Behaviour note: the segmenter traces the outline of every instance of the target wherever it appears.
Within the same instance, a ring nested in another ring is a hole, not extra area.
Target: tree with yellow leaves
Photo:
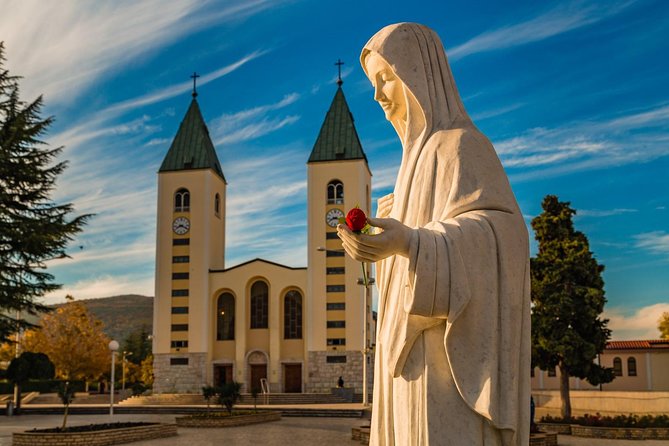
[[[669,339],[669,312],[663,312],[663,314],[662,315],[658,321],[658,329],[661,333],[660,337],[663,339]]]
[[[45,353],[52,361],[56,368],[56,376],[64,380],[83,380],[87,382],[98,378],[108,369],[110,359],[108,349],[109,338],[103,333],[103,323],[89,312],[83,304],[75,301],[71,296],[67,296],[68,302],[51,313],[45,315],[38,324],[39,328],[27,331],[23,338],[22,345],[23,351],[28,351]]]

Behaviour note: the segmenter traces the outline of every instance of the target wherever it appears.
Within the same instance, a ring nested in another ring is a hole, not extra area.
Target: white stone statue
[[[362,51],[361,63],[375,90],[375,97],[402,140],[403,154],[394,193],[379,199],[377,217],[368,220],[376,229],[377,235],[354,234],[343,225],[337,227],[346,252],[358,261],[375,262],[379,288],[378,323],[371,436],[371,446],[451,445],[474,446],[484,445],[525,446],[529,443],[530,375],[530,302],[528,232],[504,171],[491,143],[474,125],[465,110],[458,93],[439,36],[429,28],[411,22],[386,26],[370,39]]]

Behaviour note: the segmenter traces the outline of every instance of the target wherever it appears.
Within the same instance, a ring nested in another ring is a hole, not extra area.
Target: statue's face
[[[374,99],[380,104],[384,111],[387,120],[391,121],[399,119],[405,120],[407,112],[403,83],[395,74],[393,70],[390,66],[381,56],[372,51],[366,58],[366,68],[375,91]]]

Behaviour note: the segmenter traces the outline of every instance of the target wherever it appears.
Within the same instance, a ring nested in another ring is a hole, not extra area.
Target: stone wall
[[[305,393],[330,393],[332,388],[337,386],[338,379],[341,375],[344,381],[344,387],[353,388],[355,393],[362,393],[362,353],[355,351],[329,352],[322,351],[309,351],[308,357],[309,370],[305,381]],[[368,383],[368,388],[371,396],[373,377],[373,358],[369,354],[370,357],[367,369]],[[327,356],[346,356],[346,363],[327,363]]]
[[[120,444],[150,439],[168,437],[177,435],[177,424],[155,424],[153,425],[90,432],[70,433],[39,433],[35,432],[13,433],[12,445],[17,446],[34,446],[39,445],[60,446],[75,445],[98,446]]]
[[[628,391],[606,391],[590,390],[584,391],[570,390],[570,397],[573,414],[592,413],[598,412],[606,415],[623,414],[664,414],[669,412],[669,392],[658,392],[650,391],[646,392]],[[561,401],[559,391],[539,390],[533,390],[532,394],[537,408],[545,410],[541,414],[549,413],[554,414],[560,413]]]
[[[206,353],[184,353],[182,354],[159,354],[155,355],[153,364],[154,370],[154,380],[153,389],[154,393],[200,393],[202,386],[206,385]],[[172,358],[188,359],[188,365],[171,365]]]

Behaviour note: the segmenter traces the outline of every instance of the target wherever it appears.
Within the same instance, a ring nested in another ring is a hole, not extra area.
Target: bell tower
[[[362,276],[361,264],[344,254],[336,229],[339,217],[343,217],[352,208],[358,205],[368,216],[371,209],[371,173],[354,124],[354,120],[345,98],[340,76],[335,94],[307,163],[308,179],[308,267],[307,294],[310,300],[308,320],[307,348],[311,370],[319,370],[308,377],[307,392],[318,392],[327,391],[336,384],[339,376],[358,393],[362,393],[362,350],[369,345],[370,330],[367,330],[367,341],[363,340],[363,325],[371,322],[371,301],[365,306],[365,288],[357,282]]]
[[[153,344],[155,381],[154,392],[197,392],[206,383],[207,373],[206,365],[212,349],[210,306],[209,270],[224,269],[226,180],[198,104],[194,83],[193,98],[158,172],[157,230]]]

